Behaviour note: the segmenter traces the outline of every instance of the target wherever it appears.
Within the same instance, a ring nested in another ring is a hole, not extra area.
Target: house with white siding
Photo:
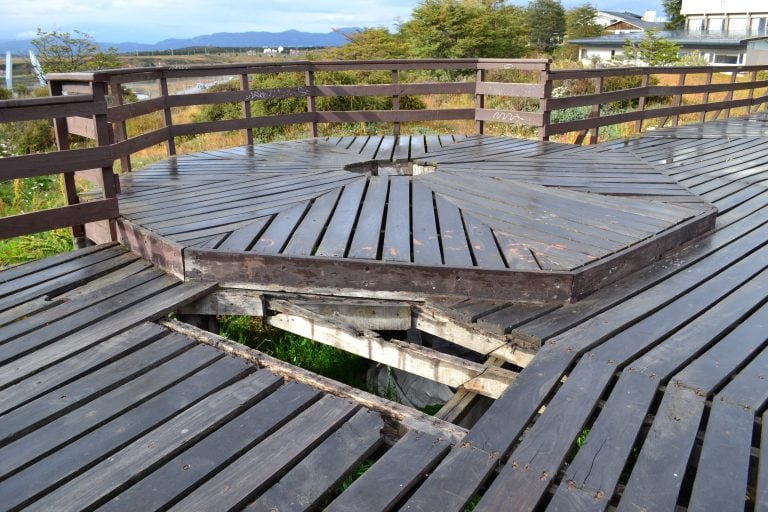
[[[681,55],[697,52],[713,65],[743,65],[768,64],[768,0],[683,0],[681,12],[685,17],[685,25],[683,30],[675,31],[660,31],[659,36],[672,41],[679,45]],[[637,42],[643,37],[644,29],[624,32],[612,32],[598,37],[570,40],[569,44],[579,45],[579,58],[585,65],[598,60],[604,62],[621,58],[625,39]]]

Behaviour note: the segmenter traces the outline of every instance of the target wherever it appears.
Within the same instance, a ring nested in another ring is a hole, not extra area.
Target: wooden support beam
[[[292,365],[258,351],[209,332],[175,320],[165,319],[158,321],[160,325],[235,356],[250,361],[259,367],[267,369],[287,379],[297,381],[330,394],[351,400],[396,422],[403,433],[411,429],[446,438],[454,442],[460,441],[468,433],[465,429],[439,419],[427,415],[416,410],[349,386]]]
[[[457,423],[463,417],[478,395],[474,392],[470,391],[463,387],[460,387],[449,401],[445,403],[441,409],[434,416],[452,423]],[[499,367],[503,365],[505,361],[503,359],[495,357],[489,357],[484,366],[491,367]]]
[[[413,308],[413,321],[416,328],[455,344],[485,355],[489,357],[493,356],[521,367],[527,366],[535,354],[539,341],[519,338],[514,335],[500,335],[473,328],[459,323],[444,313],[434,308],[420,305]]]
[[[333,322],[316,313],[286,301],[268,301],[267,308],[279,313],[265,318],[266,322],[274,326],[321,343],[326,344],[386,365],[453,387],[463,386],[467,389],[492,398],[497,398],[518,375],[513,372],[501,369],[490,369],[478,364],[428,348],[397,340],[385,340],[376,333],[368,330],[358,330],[338,322]]]
[[[395,331],[407,331],[411,326],[411,305],[406,302],[365,299],[315,296],[302,294],[297,296],[290,294],[269,294],[269,298],[286,300],[330,319],[340,321],[356,329]],[[238,289],[220,289],[184,307],[181,313],[200,315],[239,315],[260,317],[264,315],[265,292],[260,290]]]

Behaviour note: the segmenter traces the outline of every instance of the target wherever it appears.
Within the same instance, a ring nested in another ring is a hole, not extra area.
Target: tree
[[[658,35],[658,31],[653,29],[646,30],[641,40],[636,43],[628,39],[625,40],[623,51],[624,60],[634,63],[636,65],[644,63],[650,66],[660,66],[669,65],[679,61],[679,45]]]
[[[573,39],[600,36],[603,31],[603,26],[595,22],[597,11],[593,5],[587,3],[572,8],[565,12],[566,28],[566,34],[568,39]]]
[[[528,29],[522,9],[496,0],[424,0],[413,10],[411,19],[399,26],[401,33],[409,45],[409,55],[414,57],[437,58],[509,58],[520,57],[525,54]]]
[[[339,47],[329,49],[324,53],[328,59],[350,60],[373,59],[399,59],[408,57],[408,44],[400,34],[391,34],[387,28],[366,28],[360,31],[345,33],[344,36],[349,43]]]
[[[56,72],[65,72],[115,68],[119,68],[121,64],[118,58],[116,49],[110,47],[106,52],[102,52],[89,34],[75,30],[73,34],[55,31],[47,32],[38,29],[36,37],[30,42],[35,48],[43,75]]]
[[[531,28],[530,39],[531,44],[540,51],[550,53],[561,43],[566,31],[566,23],[565,12],[559,0],[533,0],[528,4],[527,11],[528,22]]]
[[[572,8],[566,11],[565,15],[566,23],[566,39],[569,40],[581,38],[595,37],[601,35],[604,27],[594,21],[597,13],[596,8],[590,4],[586,3]],[[567,60],[574,61],[578,59],[579,49],[576,45],[564,44],[555,50],[554,57],[558,60]]]
[[[670,30],[679,30],[684,28],[685,20],[685,16],[681,15],[682,0],[662,0],[662,5],[667,16],[667,21],[664,27]]]

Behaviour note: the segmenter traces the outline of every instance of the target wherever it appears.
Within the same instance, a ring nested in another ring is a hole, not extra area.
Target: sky
[[[268,31],[273,32],[295,29],[310,32],[328,33],[334,28],[349,27],[394,27],[397,22],[407,20],[419,0],[356,0],[352,3],[348,0],[220,0],[216,1],[186,0],[13,0],[0,7],[0,40],[27,39],[34,36],[36,29],[68,31],[78,30],[91,34],[96,41],[113,43],[126,42],[154,43],[169,38],[185,38],[220,32]],[[631,10],[640,14],[645,10],[657,10],[658,15],[664,15],[659,0],[592,0],[592,4],[603,10]],[[562,0],[566,8],[581,4],[587,0]],[[528,0],[513,0],[512,3],[525,5]]]

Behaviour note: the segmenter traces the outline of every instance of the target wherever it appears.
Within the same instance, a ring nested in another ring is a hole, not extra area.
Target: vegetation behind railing
[[[52,97],[0,102],[0,123],[53,118],[59,152],[0,158],[0,181],[52,174],[63,174],[68,207],[0,219],[0,239],[60,226],[73,226],[76,238],[84,235],[83,225],[94,220],[113,219],[118,215],[115,195],[119,185],[112,174],[113,162],[119,159],[122,172],[131,171],[131,155],[161,144],[165,155],[177,154],[177,145],[201,134],[242,131],[244,143],[265,142],[290,126],[303,128],[287,133],[304,137],[335,133],[366,134],[383,126],[388,133],[440,131],[448,123],[460,123],[465,131],[496,134],[523,133],[546,141],[550,138],[579,143],[617,135],[614,126],[626,127],[619,136],[682,122],[697,122],[757,111],[768,103],[768,67],[704,67],[622,68],[587,70],[552,70],[548,60],[456,59],[262,63],[258,64],[125,69],[82,73],[64,73],[48,75]],[[102,200],[78,204],[73,173],[87,170],[102,189]],[[138,101],[127,96],[125,86],[155,86],[154,97]],[[71,134],[95,140],[95,148],[69,149]],[[205,115],[187,116],[189,108],[203,109]],[[114,227],[110,225],[102,234],[114,239]],[[208,90],[204,83],[212,80],[219,83]]]

